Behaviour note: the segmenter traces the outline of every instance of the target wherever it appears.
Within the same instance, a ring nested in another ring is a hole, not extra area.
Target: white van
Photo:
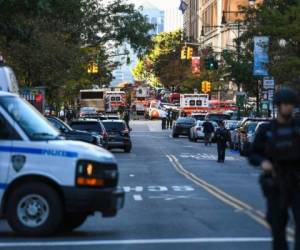
[[[0,91],[12,92],[13,93],[18,93],[19,90],[17,80],[15,75],[13,71],[10,67],[6,66],[1,66],[0,64]]]
[[[58,133],[43,116],[28,103],[17,95],[0,91],[0,198],[0,216],[6,219],[14,231],[26,236],[43,236],[52,234],[59,230],[71,230],[81,225],[87,217],[97,211],[101,212],[104,217],[116,216],[118,210],[122,208],[124,203],[124,191],[117,188],[118,182],[118,172],[117,163],[113,155],[102,148],[82,142],[63,140]]]

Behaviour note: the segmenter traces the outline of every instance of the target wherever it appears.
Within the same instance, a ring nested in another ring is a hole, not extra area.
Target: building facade
[[[182,12],[176,7],[174,8],[168,8],[164,9],[164,32],[169,32],[184,28],[183,27],[183,17]],[[179,1],[177,1],[178,3],[179,6]]]
[[[232,24],[237,24],[238,20],[242,21],[244,15],[236,13],[227,13],[230,12],[235,12],[239,11],[240,6],[247,6],[256,1],[244,0],[183,0],[189,5],[184,15],[184,31],[191,42],[196,42],[201,43],[203,47],[211,47],[215,52],[220,52],[224,49],[231,49],[235,46],[234,41],[238,36],[238,31],[242,32],[242,26],[239,31],[236,25]],[[226,18],[227,25],[222,24],[222,18]]]
[[[122,54],[125,49],[129,51],[130,62],[128,65],[126,62],[126,57],[122,56],[114,58],[117,62],[121,62],[122,65],[113,71],[113,79],[110,85],[115,86],[123,82],[133,82],[134,78],[131,71],[135,66],[137,62],[137,56],[131,48],[129,44],[124,44],[124,45],[116,49],[116,54]],[[150,34],[155,35],[164,31],[165,12],[159,9],[146,0],[136,0],[132,1],[137,6],[143,6],[142,14],[147,18],[148,22],[155,25],[154,29],[150,31]]]

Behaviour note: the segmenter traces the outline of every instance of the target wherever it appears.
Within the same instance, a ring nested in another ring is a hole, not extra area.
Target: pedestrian
[[[128,128],[129,130],[130,128],[129,124],[130,120],[130,113],[129,109],[126,109],[124,112],[123,120],[124,120]]]
[[[202,126],[203,126],[204,139],[205,145],[206,146],[211,144],[211,140],[212,134],[214,131],[214,127],[212,123],[207,119],[209,118],[206,118],[205,121]]]
[[[59,118],[64,121],[65,119],[65,112],[63,107],[62,107],[59,112]]]
[[[172,109],[170,109],[172,108],[168,109],[167,114],[167,127],[166,125],[167,129],[171,129],[172,127]]]
[[[216,131],[216,140],[217,144],[218,160],[219,163],[224,163],[225,159],[226,147],[227,142],[230,142],[230,134],[229,130],[225,128],[223,120],[219,122],[219,127]]]
[[[160,116],[161,116],[162,124],[162,130],[165,130],[166,128],[167,114],[167,112],[163,110],[162,109]]]
[[[295,91],[289,88],[283,88],[274,94],[274,103],[278,109],[278,113],[277,118],[259,128],[250,151],[249,158],[250,163],[254,165],[262,167],[262,173],[260,177],[260,184],[267,203],[267,214],[266,218],[269,223],[272,230],[273,240],[273,250],[288,250],[288,244],[286,238],[286,229],[288,222],[289,208],[293,213],[295,221],[295,250],[300,250],[300,153],[300,122],[293,117],[294,109],[298,102],[298,96]]]

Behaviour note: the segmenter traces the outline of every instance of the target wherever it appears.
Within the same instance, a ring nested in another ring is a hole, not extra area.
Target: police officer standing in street
[[[267,202],[267,220],[271,226],[273,238],[273,250],[288,250],[288,244],[286,238],[286,229],[288,222],[288,213],[291,208],[295,221],[296,232],[295,233],[295,249],[300,250],[300,122],[293,117],[294,109],[298,102],[298,95],[291,88],[283,88],[274,94],[274,102],[278,109],[278,114],[276,119],[267,124],[262,125],[257,133],[250,152],[249,159],[250,163],[256,166],[260,166],[263,172],[260,178],[260,183]]]
[[[226,129],[223,121],[220,121],[219,123],[219,127],[216,131],[216,136],[215,134],[217,144],[218,158],[218,162],[220,163],[224,163],[225,159],[225,155],[227,142],[230,142],[231,136],[230,138],[230,133],[228,129]]]

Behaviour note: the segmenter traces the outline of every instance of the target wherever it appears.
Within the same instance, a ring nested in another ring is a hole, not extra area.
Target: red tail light
[[[199,127],[195,130],[199,131],[203,130]]]

